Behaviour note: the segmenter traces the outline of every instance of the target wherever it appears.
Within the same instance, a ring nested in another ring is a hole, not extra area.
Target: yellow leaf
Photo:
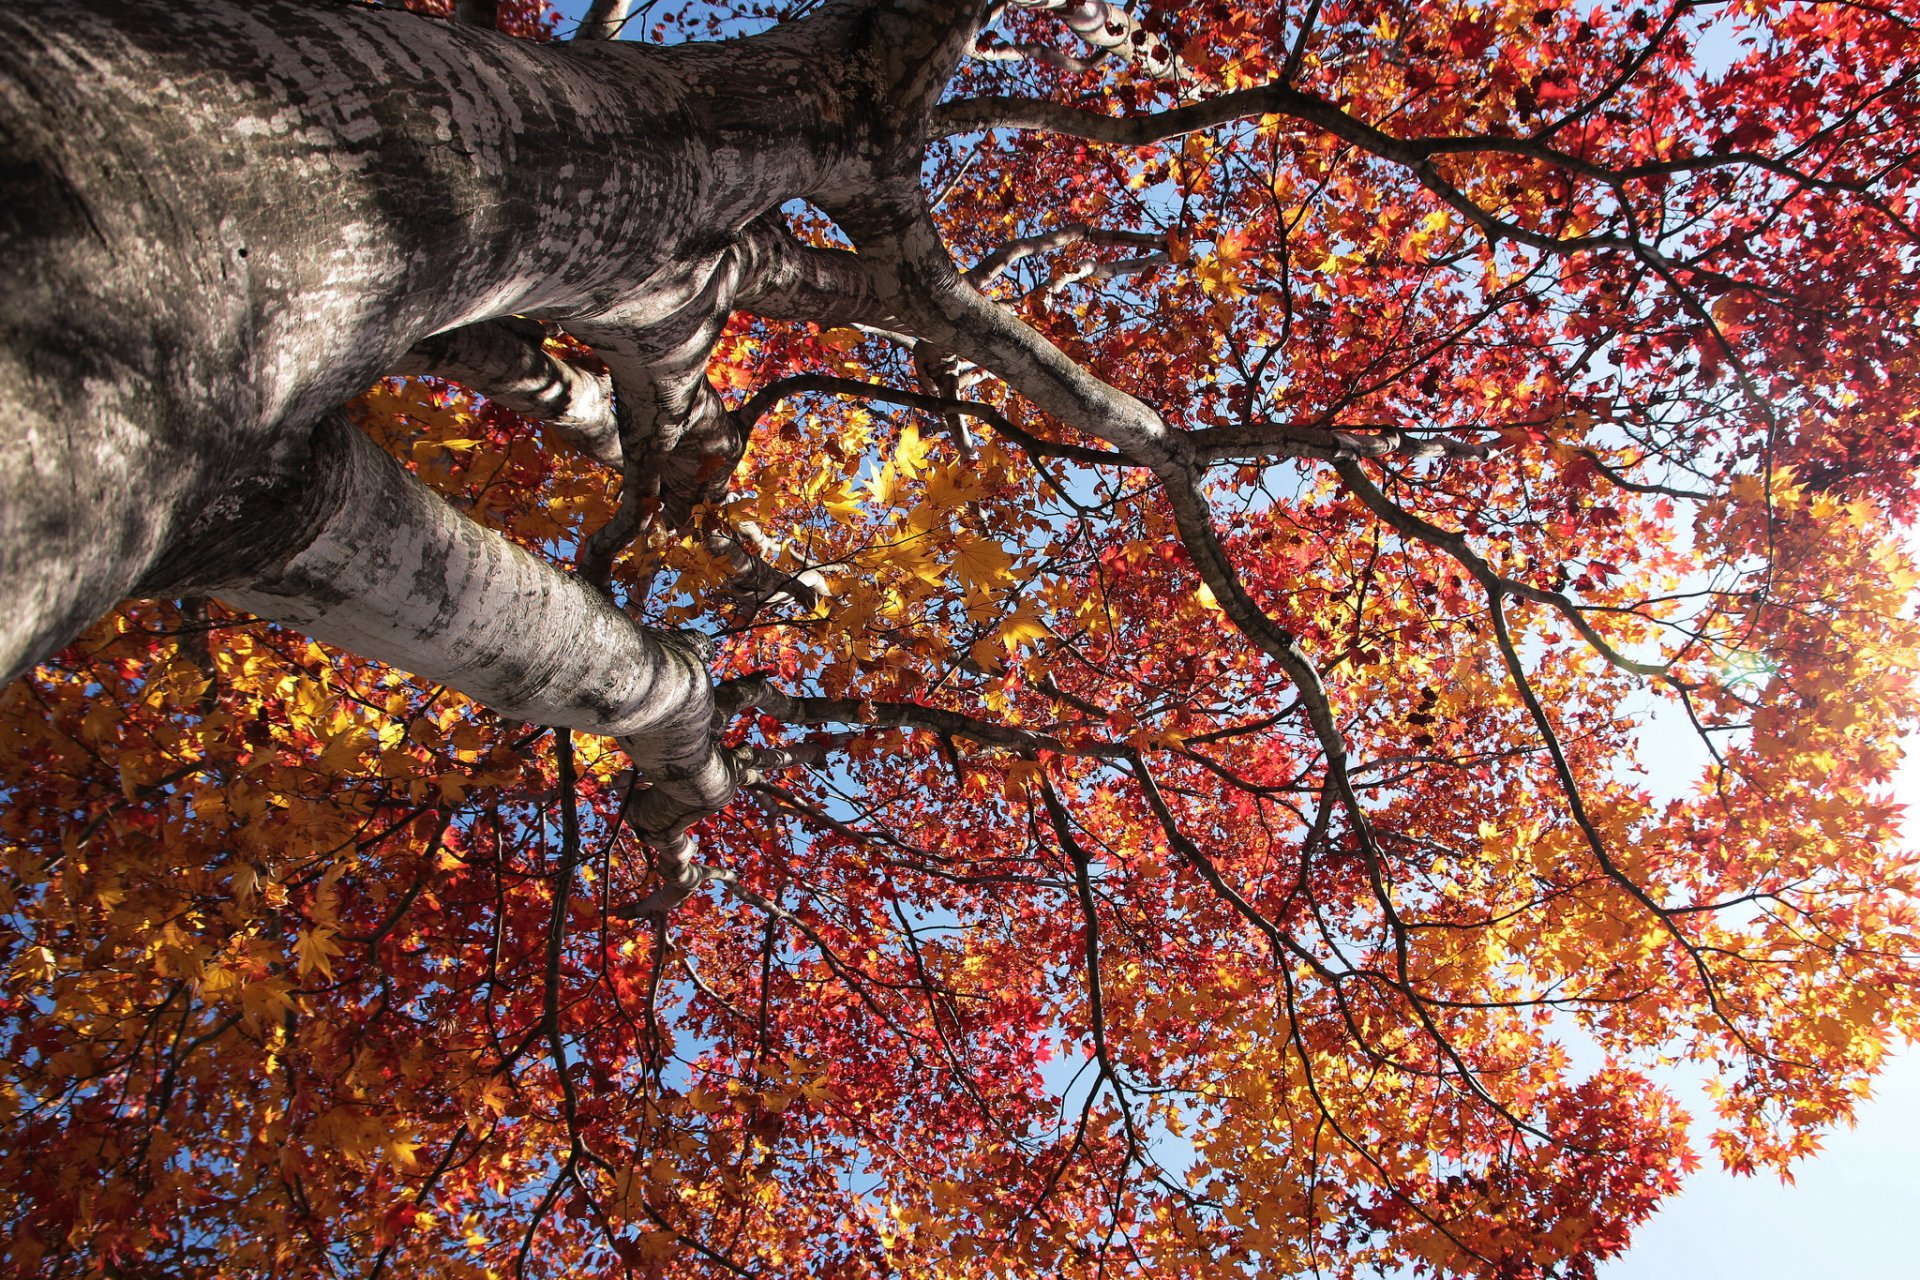
[[[1819,1039],[1835,1051],[1844,1050],[1849,1047],[1854,1037],[1854,1031],[1851,1025],[1842,1019],[1826,1013],[1814,1019],[1814,1030]]]
[[[896,504],[901,478],[894,464],[889,463],[878,470],[866,487],[873,503],[881,507],[890,507]]]
[[[1230,264],[1215,258],[1210,258],[1197,268],[1195,273],[1204,292],[1210,295],[1225,298],[1232,298],[1245,295],[1248,291],[1240,282],[1236,273]]]
[[[970,588],[990,590],[1012,580],[1013,557],[995,541],[963,532],[955,538],[953,566],[957,575]]]
[[[855,497],[844,479],[835,479],[823,485],[815,497],[819,505],[841,523],[851,523],[864,512],[864,508],[860,501]]]
[[[241,1003],[245,1012],[262,1022],[276,1022],[285,1014],[292,1011],[295,1006],[285,987],[284,982],[278,979],[268,979],[247,984],[241,991]]]
[[[998,634],[998,641],[1009,651],[1022,647],[1035,647],[1052,635],[1030,601],[1022,601],[1014,613],[1002,622]]]
[[[915,536],[874,549],[877,554],[887,563],[932,586],[940,586],[944,580],[944,569],[934,558],[927,537]]]
[[[44,983],[52,980],[57,968],[56,957],[49,947],[42,945],[28,949],[21,955],[15,966],[16,972],[27,982]]]
[[[299,935],[296,944],[296,952],[299,976],[304,979],[317,968],[328,980],[332,980],[331,962],[333,958],[343,954],[343,949],[335,940],[336,930],[330,927],[320,926],[309,930]]]
[[[488,1078],[482,1086],[479,1099],[481,1105],[495,1115],[505,1115],[512,1101],[512,1092],[508,1083],[503,1077],[493,1076]]]
[[[357,762],[366,744],[365,732],[356,724],[350,724],[329,738],[324,749],[314,763],[315,770],[325,774],[338,774]]]
[[[484,441],[465,438],[455,438],[443,440],[421,440],[414,443],[410,450],[412,458],[417,462],[425,461],[431,458],[436,451],[443,450],[458,453],[470,452],[484,444]]]
[[[927,505],[935,511],[950,510],[978,497],[981,491],[980,478],[975,470],[969,467],[940,465],[930,468],[926,477]]]
[[[1005,791],[1009,799],[1024,797],[1032,785],[1045,779],[1045,766],[1039,761],[1017,759],[1008,763],[1005,779]]]
[[[926,469],[926,459],[932,448],[932,441],[923,440],[916,425],[910,424],[902,430],[899,443],[894,454],[895,464],[906,474],[917,474]]]

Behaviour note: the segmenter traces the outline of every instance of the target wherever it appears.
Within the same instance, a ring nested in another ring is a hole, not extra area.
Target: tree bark
[[[671,273],[693,243],[753,214],[799,178],[805,147],[768,147],[763,164],[719,163],[690,122],[689,75],[655,53],[613,45],[562,52],[397,12],[298,5],[99,5],[0,10],[0,120],[11,194],[0,222],[8,312],[0,352],[0,388],[22,418],[7,432],[1,544],[8,597],[33,601],[7,620],[3,663],[9,677],[136,588],[159,592],[242,572],[269,531],[246,498],[303,471],[312,426],[429,333],[494,314],[601,309]]]
[[[535,322],[506,317],[439,333],[415,345],[389,371],[402,376],[429,375],[460,383],[520,415],[538,422],[585,454],[609,466],[619,466],[621,457],[609,378],[569,364],[543,350],[544,328]]]
[[[617,735],[653,784],[633,812],[675,894],[700,883],[684,832],[756,768],[716,746],[702,640],[639,628],[593,590],[651,510],[675,524],[726,486],[752,418],[728,409],[704,377],[708,355],[731,310],[881,327],[919,345],[938,412],[968,414],[938,373],[950,356],[992,371],[1033,407],[1114,447],[1081,453],[1147,469],[1162,483],[1188,552],[1229,618],[1295,682],[1357,831],[1366,821],[1344,778],[1345,745],[1313,661],[1247,594],[1213,527],[1196,440],[1068,356],[968,281],[939,239],[919,185],[926,142],[962,117],[934,106],[987,13],[978,0],[837,0],[753,39],[660,48],[589,37],[563,46],[532,46],[480,28],[351,4],[83,0],[54,12],[0,0],[0,159],[13,197],[0,211],[0,392],[14,408],[0,441],[0,661],[8,678],[66,641],[126,593],[211,594],[469,693],[523,719]],[[497,380],[531,404],[580,405],[579,442],[623,470],[620,511],[583,542],[580,580],[460,517],[340,422],[338,407],[382,374],[426,360]],[[1180,75],[1179,61],[1106,3],[1033,0],[1093,45]],[[521,317],[559,322],[607,362],[617,442],[588,402],[597,389],[530,351]],[[776,211],[789,198],[811,199],[853,237],[857,254],[807,248],[784,233]]]
[[[158,593],[243,575],[271,532],[272,494],[306,469],[313,426],[432,333],[512,312],[585,319],[615,313],[664,326],[705,288],[717,247],[781,200],[827,187],[861,139],[843,103],[871,70],[846,55],[860,34],[845,5],[755,40],[667,49],[601,42],[546,48],[402,13],[347,6],[89,0],[80,6],[0,8],[0,118],[10,194],[0,224],[6,297],[0,385],[18,415],[5,436],[0,582],[11,600],[0,657],[9,678],[134,590]]]
[[[656,785],[646,805],[652,832],[675,843],[688,820],[725,802],[735,767],[713,746],[700,642],[645,632],[561,569],[532,559],[456,514],[339,422],[336,409],[434,335],[521,314],[551,319],[606,345],[630,476],[642,455],[676,492],[723,484],[740,442],[703,376],[705,352],[746,272],[771,265],[747,227],[795,196],[854,206],[916,168],[931,105],[972,33],[979,6],[947,0],[841,0],[757,38],[668,48],[601,41],[539,47],[474,27],[357,5],[85,0],[69,6],[0,6],[0,157],[9,198],[0,207],[0,394],[11,407],[0,452],[0,666],[9,680],[129,594],[207,593],[461,689],[517,717],[620,736]],[[805,294],[826,268],[803,257],[773,270],[775,295]],[[438,355],[480,359],[452,341]],[[695,456],[672,458],[682,435]]]

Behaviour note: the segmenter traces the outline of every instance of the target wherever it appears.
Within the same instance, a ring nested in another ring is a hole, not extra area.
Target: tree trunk
[[[86,0],[81,5],[0,7],[0,160],[9,197],[0,206],[0,397],[9,411],[0,460],[0,667],[10,680],[130,594],[222,593],[230,602],[459,688],[520,718],[619,735],[655,784],[646,807],[652,834],[685,852],[679,831],[729,798],[735,766],[712,743],[702,643],[646,632],[580,582],[453,512],[333,415],[425,337],[491,317],[540,314],[646,351],[679,349],[714,325],[714,272],[739,270],[740,229],[794,196],[856,198],[876,155],[919,155],[920,124],[973,22],[973,4],[840,4],[754,40],[663,49],[604,42],[539,47],[472,27],[357,6]],[[912,96],[910,139],[876,100]],[[706,390],[698,352],[684,374]]]
[[[714,147],[711,100],[696,101],[718,58],[614,45],[548,49],[410,15],[344,6],[99,4],[0,11],[0,137],[5,137],[8,197],[0,222],[7,299],[0,390],[19,419],[7,434],[1,543],[8,596],[33,602],[9,614],[3,661],[9,678],[136,588],[159,592],[237,576],[272,538],[277,502],[252,502],[304,472],[312,426],[390,367],[420,337],[489,315],[596,312],[644,290],[664,304],[691,285],[680,265],[809,178],[804,102],[744,83],[732,105],[755,108],[762,144],[751,157]]]
[[[0,293],[0,396],[10,408],[0,451],[0,665],[7,680],[56,649],[127,594],[209,593],[466,691],[518,717],[620,735],[656,783],[648,811],[673,842],[689,817],[726,801],[733,767],[712,744],[700,644],[645,632],[574,580],[451,511],[331,416],[429,335],[516,313],[560,320],[641,364],[671,352],[682,398],[711,409],[698,339],[715,331],[743,270],[742,228],[796,195],[857,208],[879,171],[913,173],[931,105],[979,16],[972,2],[842,0],[755,39],[661,48],[596,41],[541,47],[468,26],[356,5],[86,0],[75,5],[0,7]]]

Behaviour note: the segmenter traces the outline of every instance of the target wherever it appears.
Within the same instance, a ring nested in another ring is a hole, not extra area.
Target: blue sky
[[[1862,1108],[1857,1128],[1832,1134],[1822,1155],[1801,1167],[1793,1186],[1769,1177],[1735,1178],[1710,1164],[1644,1229],[1627,1255],[1599,1269],[1604,1280],[1813,1280],[1823,1277],[1892,1277],[1915,1272],[1912,1216],[1920,1202],[1920,1053],[1909,1047],[1878,1081],[1877,1097]]]
[[[1727,1173],[1712,1159],[1640,1234],[1627,1255],[1601,1268],[1603,1280],[1801,1280],[1845,1276],[1883,1277],[1920,1272],[1914,1257],[1912,1216],[1920,1206],[1920,1045],[1895,1053],[1871,1100],[1860,1108],[1857,1126],[1830,1134],[1820,1155],[1799,1167],[1792,1186],[1767,1175],[1743,1179]],[[1896,796],[1909,805],[1905,843],[1920,846],[1920,741],[1911,741],[1896,786]],[[1678,1077],[1669,1079],[1697,1118],[1712,1114],[1705,1096]]]

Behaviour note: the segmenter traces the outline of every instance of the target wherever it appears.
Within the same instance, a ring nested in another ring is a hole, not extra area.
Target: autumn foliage
[[[1044,9],[1006,15],[949,96],[1019,95],[1132,118],[1281,84],[1267,110],[1138,146],[1043,129],[956,130],[929,148],[924,187],[958,264],[1054,232],[982,284],[1074,359],[1211,448],[1210,512],[1247,595],[1316,662],[1347,756],[1333,761],[1297,686],[1225,615],[1152,478],[972,367],[867,330],[734,318],[709,368],[730,403],[801,372],[971,402],[977,413],[929,413],[823,387],[770,408],[726,499],[636,544],[615,568],[615,594],[649,621],[710,632],[726,687],[782,691],[728,722],[728,738],[796,754],[699,831],[702,859],[732,873],[660,919],[621,915],[651,889],[651,854],[620,816],[638,781],[611,741],[546,731],[204,600],[133,602],[0,699],[0,1239],[17,1275],[719,1276],[1280,1275],[1590,1275],[1703,1157],[1783,1172],[1853,1111],[1885,1053],[1920,1025],[1916,862],[1898,847],[1888,779],[1916,716],[1914,572],[1898,531],[1913,510],[1920,46],[1912,4],[1236,3],[1136,5],[1175,74],[1087,51]],[[457,385],[391,379],[358,403],[362,426],[473,517],[562,564],[612,514],[619,476]],[[785,573],[816,572],[820,599],[738,598],[703,535],[751,528]],[[655,40],[739,30],[767,15],[708,9],[642,15]],[[1653,1069],[1683,1059],[1710,1074],[1717,1113],[1685,1116]],[[794,206],[797,233],[843,244],[823,215]]]

